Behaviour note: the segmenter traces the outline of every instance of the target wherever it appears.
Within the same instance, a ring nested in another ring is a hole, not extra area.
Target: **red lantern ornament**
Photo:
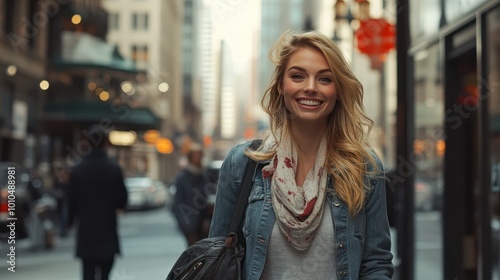
[[[357,46],[360,52],[371,56],[376,55],[385,54],[395,47],[395,27],[384,19],[368,19],[360,22],[360,26],[355,35],[357,43]]]

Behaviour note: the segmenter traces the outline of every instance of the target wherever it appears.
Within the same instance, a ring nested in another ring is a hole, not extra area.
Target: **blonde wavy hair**
[[[290,57],[298,50],[304,48],[312,48],[321,52],[324,56],[334,75],[334,82],[337,93],[338,99],[333,111],[329,116],[326,134],[328,146],[325,166],[332,178],[336,194],[347,204],[350,214],[357,214],[365,204],[367,186],[366,175],[372,176],[380,171],[380,167],[377,163],[367,138],[373,126],[373,121],[364,113],[363,98],[363,89],[362,85],[352,72],[340,49],[335,45],[331,39],[320,33],[314,31],[303,33],[294,33],[288,30],[279,39],[270,50],[270,59],[276,66],[270,83],[263,97],[261,104],[264,110],[270,116],[270,126],[272,135],[276,136],[278,131],[289,134],[289,113],[285,105],[283,97],[279,92]],[[254,151],[246,151],[247,156],[257,161],[268,160],[275,156],[276,151],[264,152],[261,147]]]

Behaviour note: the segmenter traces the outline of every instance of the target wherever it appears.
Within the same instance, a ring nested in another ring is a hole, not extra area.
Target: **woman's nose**
[[[316,84],[314,80],[313,79],[309,79],[307,82],[305,89],[304,88],[305,93],[307,93],[311,94],[316,92],[317,91],[316,88]]]

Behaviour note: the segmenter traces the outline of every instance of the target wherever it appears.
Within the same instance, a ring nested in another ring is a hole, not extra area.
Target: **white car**
[[[168,201],[169,197],[165,184],[160,181],[152,179],[148,177],[127,177],[124,182],[128,192],[128,200],[127,209],[149,209],[154,208],[161,207],[165,206]]]

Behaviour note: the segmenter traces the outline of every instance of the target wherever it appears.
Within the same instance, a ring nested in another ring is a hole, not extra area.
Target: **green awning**
[[[65,102],[48,102],[45,107],[44,111],[43,120],[50,121],[82,122],[87,123],[98,123],[105,119],[113,123],[137,128],[138,127],[148,129],[158,129],[161,121],[149,108],[141,107],[132,108],[126,103],[119,104],[115,102],[89,101],[67,101]]]
[[[54,68],[60,71],[72,70],[77,69],[92,69],[113,70],[128,73],[134,74],[146,72],[144,70],[140,70],[136,68],[132,65],[123,61],[115,60],[111,62],[107,63],[96,63],[74,62],[64,62],[55,58],[52,63],[53,63]]]

